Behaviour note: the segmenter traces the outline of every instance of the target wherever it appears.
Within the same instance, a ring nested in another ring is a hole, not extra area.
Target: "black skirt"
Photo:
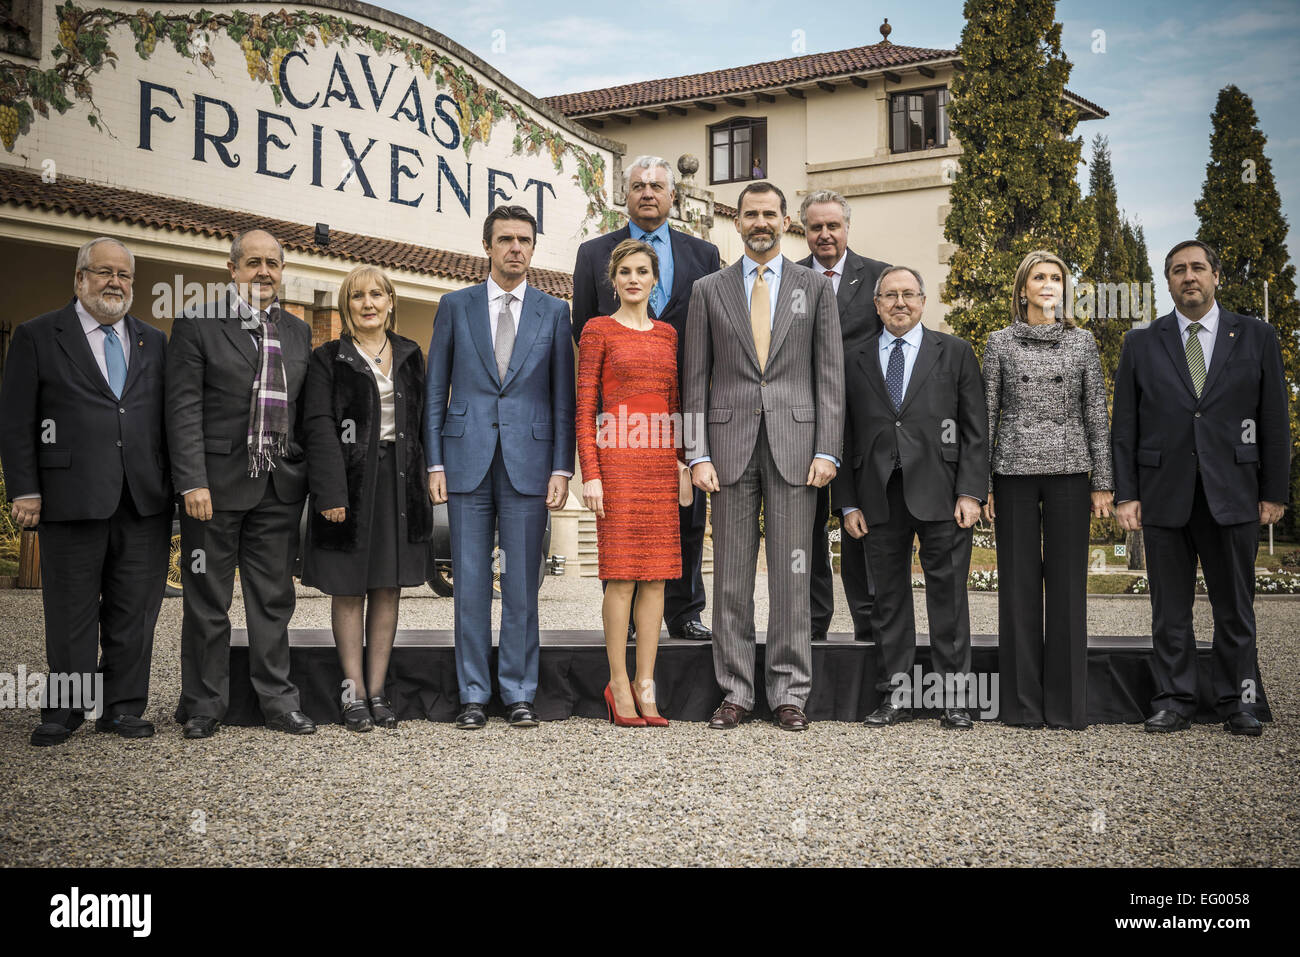
[[[313,547],[309,533],[304,557],[302,582],[330,595],[362,595],[370,589],[416,586],[427,582],[428,542],[412,543],[399,536],[397,456],[393,443],[380,442],[375,486],[370,497],[373,504],[370,516],[359,516],[358,541],[355,549],[346,552]]]

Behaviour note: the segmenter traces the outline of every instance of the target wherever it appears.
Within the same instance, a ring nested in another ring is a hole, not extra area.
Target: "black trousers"
[[[102,717],[143,716],[147,701],[154,632],[164,592],[172,516],[167,512],[144,517],[137,513],[125,483],[116,512],[108,520],[42,521],[38,528],[48,669],[51,676],[103,673]],[[83,722],[82,708],[73,709],[64,694],[42,706],[42,721],[75,728]],[[83,702],[93,689],[82,687],[79,692]],[[50,681],[47,695],[58,687]]]
[[[877,586],[871,621],[880,652],[880,667],[875,687],[880,692],[892,691],[891,677],[901,673],[911,681],[915,655],[916,636],[911,583],[911,554],[913,537],[920,539],[919,557],[924,574],[933,672],[944,675],[970,673],[971,653],[967,589],[972,543],[972,529],[961,529],[954,519],[932,522],[917,520],[907,509],[902,490],[902,470],[895,470],[886,486],[889,521],[871,526],[865,539],[868,559]]]
[[[1253,603],[1255,590],[1254,569],[1260,531],[1257,522],[1220,526],[1211,514],[1198,474],[1189,524],[1180,528],[1143,526],[1151,598],[1156,694],[1152,700],[1152,711],[1171,710],[1191,719],[1198,706],[1198,674],[1193,627],[1196,564],[1198,557],[1204,574],[1214,622],[1213,635],[1212,695],[1216,711],[1222,718],[1239,711],[1254,713],[1260,685],[1256,649],[1256,627]]]
[[[702,571],[703,546],[707,522],[707,495],[696,488],[692,506],[679,508],[679,528],[682,563],[682,575],[679,579],[665,581],[664,618],[669,633],[678,633],[688,622],[699,622],[706,603]]]
[[[229,618],[236,564],[239,568],[247,624],[251,681],[266,719],[300,709],[298,689],[289,681],[288,625],[296,604],[292,571],[299,544],[302,501],[283,503],[275,495],[273,482],[268,479],[264,496],[252,510],[214,510],[211,520],[202,522],[181,514],[181,561],[184,609],[181,648],[181,702],[176,715],[180,720],[199,715],[224,720],[229,703],[229,645],[231,628]]]
[[[1008,724],[1047,724],[1053,727],[1080,729],[1086,727],[1087,619],[1087,572],[1090,513],[1090,483],[1087,473],[1061,475],[993,476],[998,573],[1000,718]]]
[[[813,558],[811,563],[810,600],[813,636],[824,636],[829,631],[834,609],[833,578],[827,523],[830,512],[830,495],[828,486],[818,489],[814,521]],[[845,596],[853,621],[855,640],[870,641],[872,635],[870,618],[873,590],[866,554],[866,544],[842,531],[841,536],[841,579]]]

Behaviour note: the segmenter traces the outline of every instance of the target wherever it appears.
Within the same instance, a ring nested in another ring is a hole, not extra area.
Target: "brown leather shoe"
[[[781,729],[787,731],[802,731],[808,728],[809,722],[803,711],[795,705],[784,705],[775,709],[774,715],[776,722]]]
[[[731,729],[750,719],[751,712],[725,699],[712,716],[708,724],[709,729]]]

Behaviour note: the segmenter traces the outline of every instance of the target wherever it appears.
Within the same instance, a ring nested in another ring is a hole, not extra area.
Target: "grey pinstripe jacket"
[[[814,454],[821,453],[840,459],[843,439],[844,399],[844,369],[842,341],[834,289],[829,279],[787,259],[783,263],[766,369],[759,371],[744,286],[743,261],[695,281],[687,319],[682,411],[706,426],[687,430],[686,461],[710,456],[722,486],[735,483],[751,459],[763,419],[774,463],[787,483],[803,486]]]
[[[1018,321],[990,335],[985,349],[983,365],[988,410],[992,473],[1007,475],[1049,475],[1091,472],[1091,488],[1096,491],[1114,489],[1104,380],[1094,336],[1086,330],[1058,323],[1040,327]]]

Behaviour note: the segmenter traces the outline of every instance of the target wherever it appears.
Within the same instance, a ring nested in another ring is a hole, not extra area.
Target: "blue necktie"
[[[900,410],[903,399],[904,371],[904,358],[902,347],[904,339],[895,337],[887,368],[886,383],[896,411]]]
[[[104,344],[105,361],[109,384],[116,397],[121,398],[126,378],[126,363],[121,342],[112,326],[100,324],[105,337]]]
[[[660,316],[667,300],[666,294],[662,286],[661,280],[657,280],[653,288],[650,299],[650,303],[651,307],[654,311],[656,317]],[[658,248],[662,242],[659,236],[655,235],[646,236],[658,256],[660,252]]]

